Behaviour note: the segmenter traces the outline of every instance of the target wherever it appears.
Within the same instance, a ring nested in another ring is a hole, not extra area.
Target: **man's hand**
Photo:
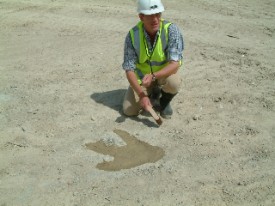
[[[147,74],[143,77],[142,81],[142,85],[145,87],[149,87],[151,84],[153,79],[153,75],[151,74]]]
[[[149,97],[144,94],[144,92],[143,92],[139,94],[139,98],[140,98],[139,102],[141,106],[144,110],[148,111],[147,109],[148,107],[152,107]]]

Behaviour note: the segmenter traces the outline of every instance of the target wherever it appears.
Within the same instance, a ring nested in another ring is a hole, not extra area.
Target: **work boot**
[[[162,117],[165,119],[171,119],[171,117],[173,113],[172,106],[171,108],[170,102],[165,108],[164,110],[160,111],[161,118]]]
[[[161,89],[161,93],[162,95],[160,99],[160,114],[163,118],[168,119],[170,119],[173,113],[173,111],[170,104],[171,101],[176,94],[173,94],[167,93],[162,90]]]

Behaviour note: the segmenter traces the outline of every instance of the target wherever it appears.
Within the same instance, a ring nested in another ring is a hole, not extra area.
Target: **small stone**
[[[196,120],[194,121],[199,120],[200,116],[196,114],[196,115],[193,116],[193,120]]]
[[[221,102],[222,98],[221,97],[217,97],[212,100],[215,102]]]

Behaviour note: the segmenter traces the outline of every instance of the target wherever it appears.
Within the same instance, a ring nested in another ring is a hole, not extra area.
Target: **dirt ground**
[[[230,0],[226,1],[214,0],[162,0],[166,9],[162,17],[178,25],[183,33],[185,42],[184,63],[180,71],[183,81],[181,90],[172,103],[174,114],[171,120],[165,120],[159,128],[149,115],[141,115],[136,118],[127,118],[121,114],[121,102],[128,84],[122,67],[124,39],[128,31],[138,22],[135,0],[0,0],[0,206],[32,205],[65,205],[100,205],[144,205],[229,206],[233,205],[256,206],[275,206],[275,40],[274,36],[275,2],[271,0]],[[115,168],[109,165],[115,162]]]

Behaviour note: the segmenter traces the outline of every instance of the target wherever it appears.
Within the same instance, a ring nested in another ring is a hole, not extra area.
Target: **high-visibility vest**
[[[145,74],[148,74],[152,72],[156,72],[160,70],[165,67],[168,63],[167,58],[165,51],[167,49],[168,41],[168,28],[171,23],[167,21],[163,20],[161,20],[160,25],[159,35],[155,45],[153,49],[152,53],[150,53],[148,47],[146,39],[144,33],[143,28],[143,24],[141,21],[134,27],[130,30],[130,33],[132,44],[138,56],[138,63],[137,61],[135,72],[139,83],[141,84],[141,80]]]

